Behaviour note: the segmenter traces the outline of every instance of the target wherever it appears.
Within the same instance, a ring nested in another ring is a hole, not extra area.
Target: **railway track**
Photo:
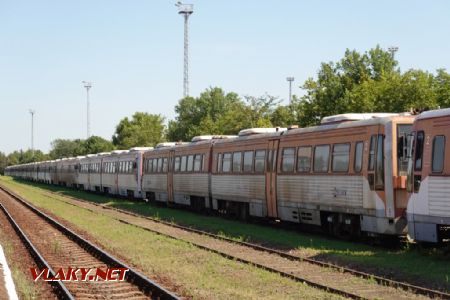
[[[278,250],[251,243],[234,240],[208,232],[136,214],[131,212],[94,203],[85,200],[63,195],[76,203],[60,200],[66,203],[87,209],[96,213],[110,211],[109,215],[124,223],[136,226],[155,233],[186,241],[199,248],[213,252],[228,258],[253,265],[279,274],[297,281],[303,282],[315,287],[350,298],[357,299],[387,298],[406,299],[413,297],[421,298],[420,296],[443,299],[450,299],[450,294],[405,283],[316,260],[297,256]],[[45,191],[49,194],[57,194],[59,193]],[[174,230],[166,230],[170,227]]]
[[[3,212],[36,262],[40,270],[48,268],[50,277],[54,277],[56,268],[74,267],[106,270],[108,268],[125,268],[129,270],[126,274],[124,281],[82,281],[78,280],[72,281],[49,281],[58,299],[181,299],[109,254],[27,202],[8,190],[1,187],[0,198],[0,207]]]

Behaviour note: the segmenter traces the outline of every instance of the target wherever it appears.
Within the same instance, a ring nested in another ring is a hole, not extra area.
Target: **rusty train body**
[[[450,111],[427,112],[417,117],[409,114],[343,114],[324,118],[318,127],[283,129],[243,129],[238,136],[198,136],[188,143],[164,143],[153,149],[140,148],[67,159],[7,167],[7,175],[54,184],[59,184],[86,190],[144,199],[170,205],[184,206],[239,218],[256,217],[318,226],[338,236],[381,235],[398,236],[408,233],[414,239],[435,242],[441,241],[443,236],[440,232],[450,223],[449,175],[450,165],[443,157],[437,163],[430,157],[450,156],[450,148],[435,150],[429,143],[445,147],[450,121]],[[421,136],[423,130],[423,168],[415,168]],[[435,238],[428,238],[435,228]],[[416,187],[420,179],[420,190]]]

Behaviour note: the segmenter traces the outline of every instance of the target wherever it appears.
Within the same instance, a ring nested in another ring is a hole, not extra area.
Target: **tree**
[[[0,174],[3,175],[4,173],[5,168],[8,166],[8,162],[7,157],[3,152],[0,152]]]
[[[78,139],[73,140],[65,139],[55,139],[51,144],[51,149],[49,153],[49,154],[52,159],[58,159],[62,158],[73,157],[84,154],[84,149],[83,145],[82,140]]]
[[[118,148],[126,149],[138,146],[154,146],[163,141],[165,132],[164,119],[161,115],[151,114],[140,112],[136,112],[129,121],[128,117],[121,120],[117,126],[115,134],[113,136],[113,144]]]
[[[362,54],[347,49],[343,58],[337,62],[322,63],[316,79],[310,78],[301,87],[306,91],[306,95],[301,98],[296,105],[297,122],[303,126],[319,124],[321,118],[331,115],[352,112],[401,112],[413,109],[421,110],[435,108],[439,105],[447,107],[450,103],[450,76],[443,70],[438,70],[437,76],[424,71],[411,69],[403,74],[397,67],[398,63],[391,54],[378,46]]]
[[[244,108],[244,104],[236,93],[226,93],[221,89],[216,87],[205,90],[198,98],[188,97],[180,100],[174,109],[177,115],[175,119],[169,122],[168,135],[168,139],[176,141],[182,140],[187,141],[191,140],[193,136],[208,134],[230,134],[235,131],[237,126],[236,118],[232,115],[238,112],[241,113]]]
[[[88,154],[92,154],[104,152],[109,152],[113,150],[114,150],[114,146],[112,142],[101,137],[97,136],[92,136],[87,139],[83,141],[82,142],[81,144],[83,149],[82,154],[84,155]]]

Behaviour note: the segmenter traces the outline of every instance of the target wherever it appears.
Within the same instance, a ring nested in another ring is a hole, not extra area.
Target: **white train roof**
[[[449,116],[450,114],[450,108],[446,108],[444,109],[433,110],[422,112],[417,118],[417,120],[422,119],[426,119],[438,117]]]
[[[274,128],[254,128],[244,129],[240,131],[239,132],[238,136],[241,137],[241,136],[245,136],[257,134],[271,133],[284,131],[288,129],[285,128],[276,127]]]
[[[395,113],[348,113],[344,114],[341,114],[329,116],[322,118],[321,123],[321,124],[325,124],[343,122],[354,121],[367,120],[375,118],[378,118],[394,116],[398,116],[401,114]]]
[[[144,151],[151,150],[154,148],[152,147],[134,147],[129,149],[130,152],[139,151]]]
[[[200,136],[196,136],[192,138],[191,142],[196,142],[208,140],[219,139],[224,139],[235,138],[238,136],[234,135],[202,135]]]

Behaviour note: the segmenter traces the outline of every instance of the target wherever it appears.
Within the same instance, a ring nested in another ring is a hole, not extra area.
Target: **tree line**
[[[294,95],[291,103],[283,106],[279,98],[266,94],[258,97],[250,96],[240,97],[237,93],[225,91],[218,87],[209,87],[197,97],[188,97],[181,99],[175,107],[176,118],[165,125],[165,118],[158,114],[137,112],[130,118],[126,117],[120,121],[110,141],[95,135],[87,139],[57,139],[52,142],[50,152],[46,155],[39,150],[15,151],[7,155],[0,151],[0,173],[8,165],[17,164],[110,151],[116,149],[127,149],[138,146],[153,146],[164,141],[190,141],[195,135],[214,134],[237,134],[241,129],[255,127],[284,127],[295,124],[302,127],[316,125],[326,116],[343,113],[420,111],[430,109],[450,107],[450,74],[444,69],[439,69],[434,73],[417,69],[410,69],[404,72],[399,68],[398,63],[392,53],[378,46],[363,53],[347,49],[341,59],[335,62],[325,62],[321,64],[316,76],[309,78],[300,86],[304,92],[302,96]]]

